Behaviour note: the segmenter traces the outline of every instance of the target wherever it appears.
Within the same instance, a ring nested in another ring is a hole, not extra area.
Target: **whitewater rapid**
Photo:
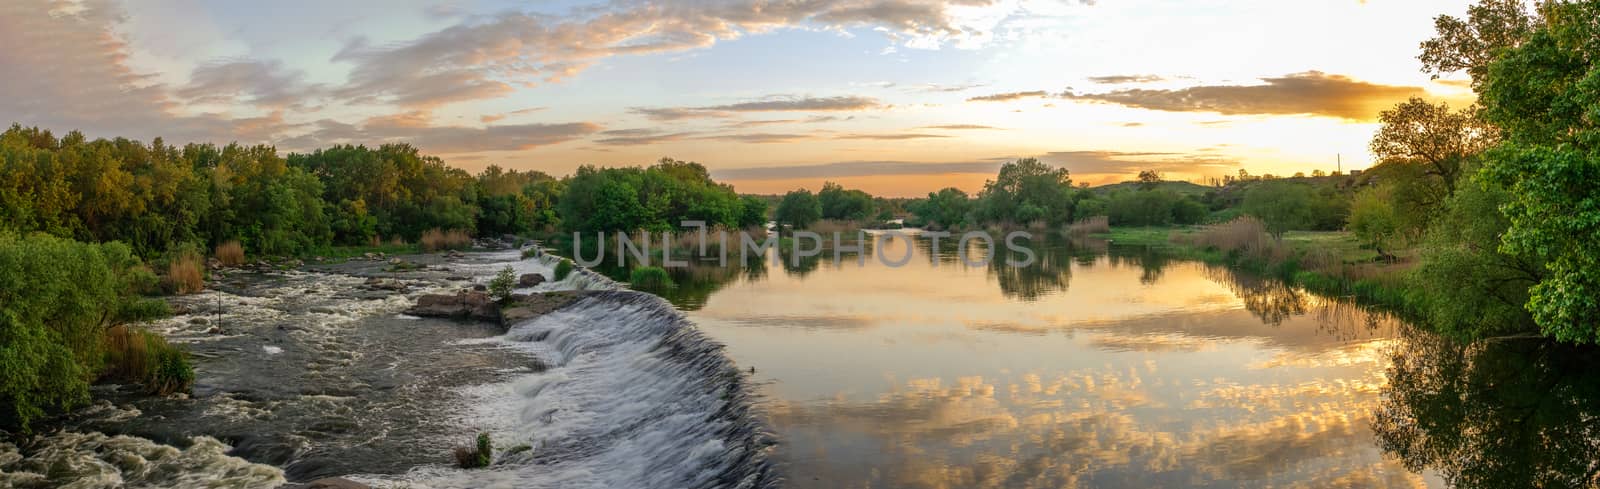
[[[721,345],[705,337],[665,300],[627,288],[587,269],[517,292],[584,291],[580,299],[554,312],[513,325],[503,333],[453,334],[459,339],[400,345],[396,340],[453,327],[400,314],[417,294],[444,292],[487,280],[502,268],[551,276],[557,259],[548,255],[527,259],[513,250],[471,254],[445,264],[455,277],[448,280],[407,280],[411,291],[378,299],[346,297],[364,279],[339,273],[281,272],[249,294],[216,293],[228,327],[223,334],[207,333],[203,310],[149,325],[182,342],[224,352],[225,379],[244,382],[239,392],[220,384],[190,400],[156,401],[157,414],[103,401],[73,416],[93,420],[34,438],[24,447],[0,442],[0,487],[203,487],[270,488],[336,474],[377,487],[440,488],[773,488],[781,481],[767,456],[773,441],[756,411],[743,375],[723,353]],[[468,470],[454,468],[448,449],[469,442],[476,432],[490,432],[497,450],[491,467]],[[272,389],[272,377],[256,382],[245,371],[270,365],[303,367],[302,386]],[[160,441],[96,431],[119,426],[157,433]],[[340,456],[357,449],[359,459]]]

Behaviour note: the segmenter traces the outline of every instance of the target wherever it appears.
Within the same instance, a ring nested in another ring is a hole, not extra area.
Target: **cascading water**
[[[57,430],[0,447],[0,487],[274,487],[338,474],[379,487],[447,488],[488,487],[772,487],[779,481],[766,454],[771,443],[738,372],[716,343],[704,337],[663,299],[625,289],[603,276],[584,269],[518,292],[589,291],[573,304],[501,331],[479,325],[405,316],[402,312],[419,293],[446,292],[486,280],[507,265],[519,273],[551,274],[557,259],[547,256],[521,261],[516,250],[435,262],[428,272],[397,274],[407,291],[361,291],[365,276],[386,276],[381,261],[315,272],[238,273],[216,291],[179,299],[190,312],[148,326],[190,347],[200,372],[194,399],[149,398],[97,387],[98,403],[69,417]],[[468,442],[479,431],[491,432],[497,451],[491,467],[468,470],[454,468],[448,449]]]

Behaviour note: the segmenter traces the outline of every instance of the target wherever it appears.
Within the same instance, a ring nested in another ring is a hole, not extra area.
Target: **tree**
[[[763,226],[767,221],[767,215],[768,205],[766,201],[758,196],[746,195],[741,198],[741,210],[737,225],[741,228],[746,228]]]
[[[860,190],[846,189],[839,185],[831,182],[825,182],[822,188],[816,195],[822,210],[822,218],[857,221],[864,220],[872,215],[873,205],[872,195]]]
[[[1477,156],[1496,142],[1498,133],[1495,128],[1483,122],[1472,108],[1452,112],[1446,104],[1435,105],[1414,97],[1392,109],[1380,112],[1379,119],[1382,125],[1370,144],[1373,154],[1381,160],[1418,162],[1427,166],[1429,174],[1436,176],[1441,180],[1448,193],[1453,193],[1463,165],[1470,159]]]
[[[998,222],[1025,223],[1041,220],[1056,224],[1070,221],[1072,217],[1072,183],[1069,172],[1063,168],[1053,168],[1034,158],[1027,158],[1004,164],[1001,168],[995,180],[986,182],[984,189],[979,193],[975,211],[981,222]]]
[[[1394,207],[1390,201],[1388,185],[1365,188],[1357,194],[1352,204],[1347,226],[1357,237],[1371,246],[1382,257],[1392,260],[1394,256],[1384,249],[1393,250],[1401,244],[1402,236],[1400,220]]]
[[[1466,71],[1471,77],[1475,86],[1487,77],[1489,66],[1501,51],[1515,48],[1531,35],[1533,29],[1542,23],[1542,18],[1531,14],[1523,0],[1483,0],[1468,8],[1468,18],[1464,20],[1442,14],[1435,18],[1436,37],[1423,42],[1418,58],[1423,64],[1423,71],[1433,73],[1435,77],[1443,73]]]
[[[911,206],[911,212],[926,224],[934,224],[944,229],[952,229],[959,228],[965,225],[972,206],[972,201],[964,191],[954,187],[948,187],[935,192],[929,192],[927,199],[916,203]]]
[[[1593,116],[1600,110],[1600,27],[1593,20],[1600,17],[1600,1],[1547,3],[1542,12],[1545,23],[1535,29],[1521,45],[1501,51],[1480,84],[1486,118],[1505,131],[1506,140],[1487,156],[1481,176],[1487,181],[1506,185],[1511,197],[1501,209],[1511,222],[1502,239],[1504,252],[1544,261],[1549,274],[1533,287],[1527,306],[1544,333],[1560,340],[1587,343],[1600,341],[1600,329],[1594,319],[1600,316],[1600,204],[1600,136],[1600,120]]]
[[[1281,237],[1283,233],[1289,230],[1307,228],[1312,219],[1312,192],[1308,185],[1285,183],[1262,183],[1247,190],[1241,206],[1243,212],[1262,220],[1273,237]]]
[[[804,229],[814,222],[821,218],[821,207],[819,201],[808,189],[798,189],[785,194],[775,213],[775,220],[782,224],[787,224],[796,229]]]
[[[1139,172],[1137,179],[1141,190],[1152,190],[1158,186],[1163,180],[1161,175],[1154,170],[1143,170]]]

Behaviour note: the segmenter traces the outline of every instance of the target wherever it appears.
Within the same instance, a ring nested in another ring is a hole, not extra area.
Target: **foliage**
[[[1379,114],[1380,128],[1370,144],[1372,153],[1384,162],[1412,162],[1426,167],[1426,173],[1440,181],[1448,193],[1453,193],[1464,166],[1469,159],[1475,157],[1496,142],[1496,130],[1481,120],[1473,109],[1451,112],[1446,104],[1435,105],[1418,98],[1413,98]]]
[[[1054,168],[1034,158],[1026,158],[1003,164],[995,180],[988,181],[978,196],[974,211],[977,221],[983,223],[1027,223],[1041,220],[1055,225],[1071,222],[1073,215],[1073,188],[1069,172],[1063,168]]]
[[[194,374],[185,351],[168,343],[161,335],[139,328],[116,326],[107,330],[103,338],[104,363],[105,367],[99,377],[142,384],[147,392],[158,395],[167,395],[179,392],[188,392],[194,382]]]
[[[88,384],[102,367],[102,334],[107,326],[127,318],[122,315],[150,309],[144,306],[124,306],[137,298],[135,291],[148,274],[128,247],[119,243],[87,244],[40,234],[22,237],[0,231],[0,412],[4,413],[2,425],[26,429],[31,421],[50,411],[69,409],[88,401]]]
[[[476,217],[472,177],[464,171],[447,166],[437,157],[421,155],[415,147],[404,144],[386,144],[375,148],[345,145],[316,150],[305,154],[291,154],[287,159],[288,165],[314,176],[323,184],[319,194],[338,209],[353,211],[333,240],[345,244],[364,244],[369,237],[365,215],[373,216],[371,231],[380,236],[396,236],[415,241],[426,229],[437,228],[474,230]]]
[[[926,200],[920,200],[910,205],[911,212],[925,225],[932,224],[944,229],[963,228],[974,203],[965,192],[955,187],[948,187],[935,192],[930,192]]]
[[[1391,203],[1390,194],[1391,187],[1384,185],[1368,188],[1358,192],[1352,204],[1347,226],[1349,230],[1380,253],[1386,256],[1385,248],[1392,250],[1403,244],[1403,236],[1399,213]]]
[[[808,189],[798,189],[785,194],[775,212],[774,220],[781,224],[787,224],[797,229],[804,229],[822,217],[822,210],[820,202]]]
[[[1341,228],[1349,212],[1347,200],[1330,189],[1317,189],[1304,183],[1284,182],[1260,182],[1245,192],[1241,207],[1242,211],[1263,221],[1271,235],[1278,236],[1289,230],[1332,230]]]
[[[673,282],[668,273],[665,269],[658,267],[648,266],[634,268],[630,273],[630,277],[629,282],[630,286],[637,289],[646,290],[667,288],[673,286]]]
[[[574,266],[571,260],[563,258],[556,264],[554,271],[554,280],[558,281],[563,280],[572,273]]]
[[[1594,319],[1600,316],[1600,186],[1600,123],[1600,39],[1600,1],[1556,2],[1543,6],[1544,25],[1537,27],[1520,46],[1502,51],[1480,84],[1486,119],[1505,130],[1506,141],[1488,155],[1481,176],[1488,181],[1505,185],[1511,197],[1501,208],[1511,223],[1502,238],[1504,252],[1544,262],[1548,272],[1532,290],[1527,306],[1544,333],[1566,342],[1600,342],[1600,329]]]
[[[1531,15],[1522,0],[1484,0],[1468,8],[1468,16],[1465,20],[1445,15],[1435,18],[1437,37],[1423,42],[1418,58],[1423,64],[1424,70],[1436,74],[1466,70],[1476,85],[1487,78],[1489,65],[1499,53],[1520,45],[1543,20],[1537,16]]]
[[[756,196],[743,196],[741,199],[740,213],[736,223],[738,227],[743,228],[759,227],[764,226],[767,221],[768,204],[766,200]]]
[[[696,163],[664,159],[649,168],[597,168],[589,166],[580,167],[575,174],[567,179],[565,191],[558,204],[561,221],[570,231],[666,231],[678,228],[681,222],[687,220],[700,220],[709,225],[737,226],[745,212],[745,203],[728,185],[715,182],[704,167]]]
[[[874,204],[872,196],[863,191],[854,189],[846,189],[834,182],[825,182],[821,190],[816,194],[821,210],[821,218],[828,219],[859,221],[864,220],[873,215]]]
[[[1105,201],[1105,213],[1110,219],[1110,224],[1118,226],[1146,226],[1180,224],[1196,224],[1202,221],[1207,213],[1204,205],[1190,198],[1169,190],[1114,191]]]
[[[453,454],[459,468],[466,469],[480,468],[489,466],[492,460],[492,443],[490,435],[486,432],[480,432],[475,439],[475,449],[461,446],[454,447]]]
[[[1530,258],[1506,253],[1499,248],[1499,241],[1511,222],[1497,210],[1511,198],[1504,189],[1475,182],[1465,186],[1447,201],[1446,212],[1436,217],[1421,246],[1421,259],[1410,286],[1420,296],[1416,298],[1429,322],[1435,329],[1458,338],[1471,339],[1536,330],[1530,315],[1524,307],[1529,298],[1528,289],[1544,278],[1544,264]]]
[[[488,287],[489,294],[496,300],[504,300],[509,297],[516,284],[517,279],[513,267],[507,266],[499,271],[493,279],[489,282]]]

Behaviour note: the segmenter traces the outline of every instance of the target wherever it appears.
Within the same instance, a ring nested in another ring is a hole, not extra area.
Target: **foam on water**
[[[754,412],[742,375],[722,352],[722,346],[707,338],[665,301],[652,295],[624,290],[604,277],[580,268],[561,281],[538,286],[544,290],[580,289],[597,291],[560,310],[513,326],[506,334],[492,341],[527,354],[539,368],[505,382],[468,388],[463,424],[491,432],[496,445],[503,448],[526,444],[533,449],[513,455],[497,454],[495,464],[488,469],[462,470],[442,465],[419,467],[399,478],[367,477],[363,481],[389,487],[474,488],[504,487],[533,488],[760,488],[777,486],[778,479],[767,457],[771,438]],[[517,273],[548,273],[556,261],[548,256],[512,264]]]

